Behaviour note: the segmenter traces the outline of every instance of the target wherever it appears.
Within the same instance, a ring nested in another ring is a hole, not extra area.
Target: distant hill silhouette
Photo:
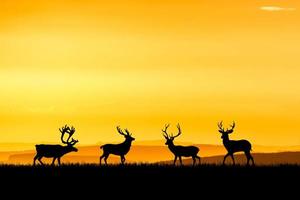
[[[278,153],[254,153],[253,156],[255,160],[257,165],[268,165],[289,164],[300,164],[300,152],[280,152]],[[201,160],[203,164],[222,164],[223,159],[223,155],[219,156],[205,157]],[[236,154],[235,156],[236,164],[240,164],[242,165],[246,164],[246,159],[244,155],[242,154]],[[192,164],[192,160],[190,159],[186,159],[182,161],[185,164]],[[168,161],[159,162],[159,163],[164,164],[172,164],[172,160]],[[225,163],[232,164],[232,162],[230,159]]]
[[[151,140],[147,141],[137,141],[136,140],[135,145],[142,146],[164,146],[165,141],[163,140]],[[193,145],[196,143],[190,142],[177,142],[181,144],[179,145]]]

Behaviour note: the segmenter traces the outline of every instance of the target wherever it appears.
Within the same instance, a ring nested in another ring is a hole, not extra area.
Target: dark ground
[[[84,195],[86,199],[94,198],[95,195],[101,197],[109,196],[113,199],[116,197],[128,198],[126,197],[145,198],[164,198],[171,199],[175,197],[183,197],[185,199],[208,196],[212,198],[217,197],[236,199],[243,199],[247,197],[259,198],[281,197],[288,199],[295,195],[299,196],[300,190],[300,166],[296,165],[262,166],[256,167],[203,165],[195,167],[185,166],[183,167],[167,165],[126,165],[122,166],[118,165],[108,166],[86,165],[64,165],[60,167],[43,166],[18,166],[4,165],[0,166],[0,172],[1,192],[11,196],[34,197],[42,197],[34,195],[40,193],[45,197],[66,195],[69,198]]]

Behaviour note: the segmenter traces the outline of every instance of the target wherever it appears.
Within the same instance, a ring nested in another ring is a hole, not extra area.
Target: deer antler
[[[229,131],[228,128],[226,132],[228,133],[232,133],[234,128],[235,128],[235,122],[233,121],[232,125],[229,126],[231,127]]]
[[[71,129],[66,125],[59,129],[60,133],[61,131],[61,140],[63,144],[68,144],[66,140],[65,142],[64,139],[63,140],[65,133],[66,133]]]
[[[225,132],[223,126],[223,121],[222,121],[218,123],[218,127],[220,132]]]
[[[180,134],[181,136],[181,129],[179,124],[177,124],[178,132],[178,134],[174,136],[172,135],[173,138],[175,138],[179,136]]]
[[[74,146],[75,144],[79,142],[79,141],[74,139],[73,137],[72,140],[70,143],[70,145]]]
[[[76,131],[74,127],[72,126],[73,127],[69,128],[69,133],[68,131],[69,135],[69,136],[67,140],[67,143],[69,143],[69,140],[75,132]],[[72,140],[73,142],[73,137]]]
[[[117,130],[121,135],[126,136],[126,135],[119,126],[117,126]]]
[[[225,133],[229,134],[232,133],[235,126],[235,122],[233,121],[232,125],[230,125],[230,129],[228,129],[227,127],[226,132],[223,127],[223,122],[222,121],[218,123],[219,131],[221,133]]]
[[[71,142],[69,142],[69,141],[72,136],[75,132],[76,131],[74,127],[72,125],[71,129],[70,127],[66,125],[64,126],[63,127],[59,129],[62,135],[61,136],[61,140],[63,144],[71,145],[71,146],[75,145],[78,141],[79,140],[74,140],[73,137]],[[66,141],[64,140],[64,136],[67,132],[69,135]]]
[[[169,134],[168,136],[167,130],[170,125],[171,124],[166,124],[164,129],[162,129],[163,135],[166,139],[169,139]]]
[[[129,137],[130,136],[133,135],[127,130],[129,129],[125,129],[125,131]]]

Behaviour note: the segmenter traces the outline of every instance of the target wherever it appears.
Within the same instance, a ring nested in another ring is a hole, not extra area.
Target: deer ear
[[[224,132],[220,130],[218,130],[219,132],[223,134]]]
[[[230,134],[233,133],[233,130],[230,130],[226,133]]]

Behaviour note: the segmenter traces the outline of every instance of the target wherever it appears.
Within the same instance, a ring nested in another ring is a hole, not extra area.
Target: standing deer
[[[33,165],[35,165],[37,159],[43,166],[44,164],[41,159],[44,157],[49,158],[53,158],[52,165],[54,165],[56,158],[58,161],[58,165],[62,164],[61,163],[60,161],[61,157],[70,152],[76,152],[79,150],[73,146],[79,141],[73,138],[71,139],[73,140],[69,141],[72,136],[75,132],[75,128],[74,127],[70,128],[69,126],[65,125],[65,126],[59,129],[61,133],[61,140],[63,144],[66,144],[66,146],[58,145],[52,145],[44,144],[36,145],[36,155],[34,159]],[[64,140],[64,136],[67,132],[69,135],[66,141]]]
[[[221,139],[222,137],[224,147],[225,147],[228,153],[224,156],[223,165],[225,164],[225,161],[228,156],[232,156],[231,157],[234,165],[235,163],[234,156],[233,154],[237,152],[244,152],[247,159],[247,165],[249,165],[249,161],[251,160],[252,161],[252,165],[254,165],[254,160],[250,152],[252,149],[251,144],[249,141],[245,140],[230,140],[228,135],[232,133],[235,126],[235,122],[233,122],[229,129],[224,130],[223,126],[223,122],[222,121],[218,123],[219,132],[222,134]]]
[[[169,150],[173,153],[175,157],[173,165],[174,164],[175,166],[177,159],[178,156],[179,158],[181,166],[182,164],[182,156],[185,157],[192,157],[193,161],[193,166],[195,165],[196,159],[197,158],[200,165],[201,161],[201,160],[199,156],[197,155],[199,151],[199,148],[194,146],[186,146],[174,145],[173,140],[181,134],[181,129],[179,123],[177,126],[178,130],[178,134],[174,136],[172,135],[174,134],[169,135],[167,132],[167,130],[169,126],[169,124],[167,124],[166,126],[165,124],[165,129],[162,129],[163,135],[165,137],[166,141],[166,143],[164,144],[168,145]]]
[[[107,160],[110,154],[112,154],[120,156],[121,160],[121,163],[124,164],[125,160],[125,155],[129,152],[131,145],[132,141],[136,140],[133,138],[130,132],[126,129],[125,130],[126,134],[123,132],[119,126],[117,126],[117,131],[122,135],[125,137],[125,141],[123,143],[117,144],[106,144],[101,146],[100,148],[103,149],[103,153],[101,157],[100,158],[100,165],[103,158],[104,158],[105,164],[107,164]]]

